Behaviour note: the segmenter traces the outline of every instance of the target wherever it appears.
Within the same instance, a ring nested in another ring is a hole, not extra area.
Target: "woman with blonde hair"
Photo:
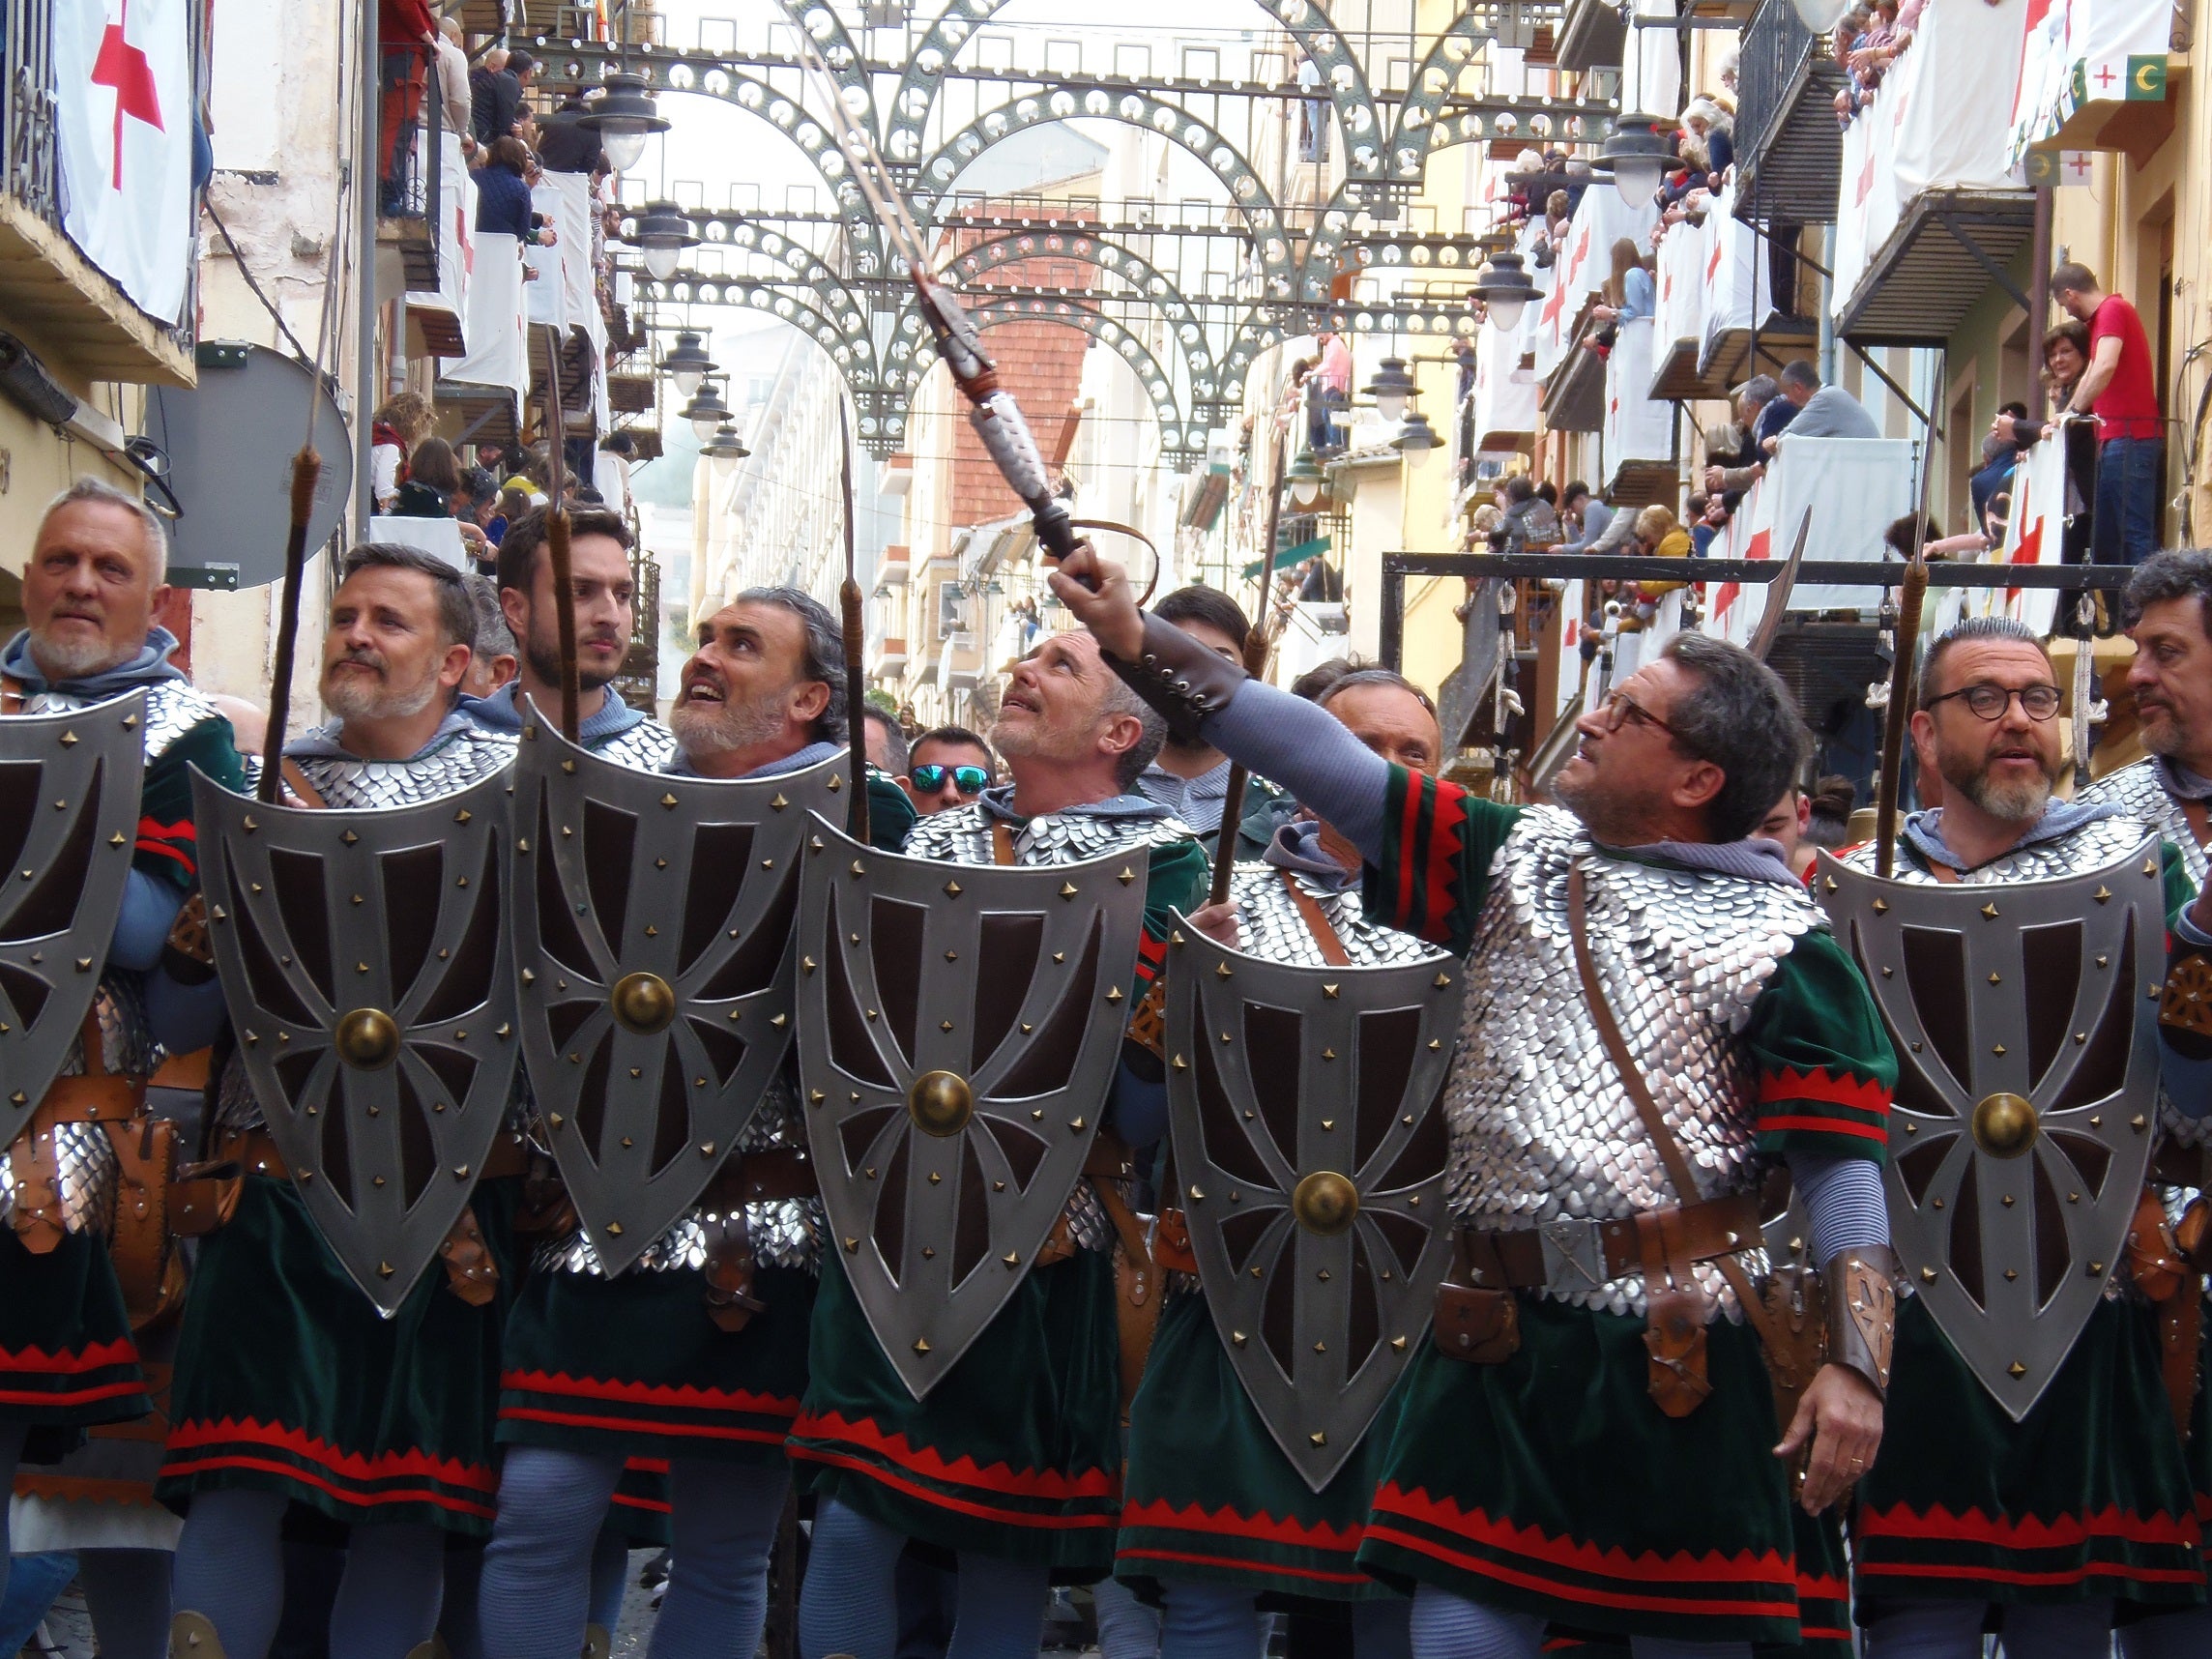
[[[405,391],[389,398],[374,414],[372,424],[371,473],[372,492],[377,511],[389,513],[399,487],[406,478],[406,458],[432,428],[435,418],[431,403],[420,393]]]

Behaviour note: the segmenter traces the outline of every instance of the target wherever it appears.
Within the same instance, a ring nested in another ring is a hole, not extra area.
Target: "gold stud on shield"
[[[2039,1115],[2030,1101],[2015,1092],[1999,1091],[1983,1098],[1974,1109],[1970,1124],[1977,1147],[1996,1158],[2020,1157],[2031,1148],[2039,1134]]]
[[[640,972],[626,975],[615,984],[609,995],[610,1005],[617,1021],[626,1030],[636,1034],[649,1035],[658,1033],[670,1025],[676,1014],[676,998],[671,986],[657,975]]]
[[[378,1070],[390,1065],[398,1055],[401,1035],[393,1017],[381,1009],[361,1007],[344,1015],[335,1028],[335,1044],[340,1059],[348,1065],[361,1070]]]
[[[916,1078],[908,1090],[907,1102],[911,1117],[917,1127],[934,1137],[948,1138],[963,1132],[974,1113],[974,1095],[969,1082],[952,1071],[939,1069],[926,1072]]]
[[[1298,1224],[1311,1234],[1325,1237],[1339,1236],[1352,1226],[1359,1209],[1358,1191],[1353,1181],[1340,1173],[1320,1170],[1303,1178],[1293,1193],[1292,1211]]]

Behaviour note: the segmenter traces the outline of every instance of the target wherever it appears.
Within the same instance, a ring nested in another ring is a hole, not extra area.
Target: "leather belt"
[[[1566,1219],[1534,1228],[1504,1231],[1461,1227],[1454,1241],[1459,1282],[1484,1289],[1546,1290],[1566,1294],[1586,1292],[1642,1269],[1647,1261],[1681,1263],[1714,1260],[1761,1245],[1761,1195],[1757,1191],[1643,1212],[1632,1218],[1605,1222]]]
[[[194,1166],[194,1174],[214,1173],[211,1165],[235,1164],[241,1171],[281,1179],[291,1178],[288,1166],[274,1139],[264,1129],[224,1131],[219,1138],[215,1158],[207,1165]],[[479,1173],[479,1179],[496,1179],[522,1176],[529,1170],[529,1146],[522,1137],[503,1131],[487,1153]]]

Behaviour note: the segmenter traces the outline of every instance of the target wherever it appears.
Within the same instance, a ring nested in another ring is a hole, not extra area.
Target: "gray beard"
[[[686,760],[695,765],[702,756],[735,752],[758,746],[780,735],[785,721],[780,706],[726,702],[719,704],[680,704],[670,712],[669,725]]]
[[[121,665],[136,653],[135,647],[118,651],[104,639],[77,643],[53,639],[34,629],[28,642],[33,662],[51,680],[61,681],[85,679]]]
[[[347,678],[334,682],[324,691],[326,706],[343,721],[370,721],[411,717],[427,708],[440,688],[435,675],[427,675],[415,686],[395,689],[387,683],[368,684]]]
[[[2002,822],[2014,824],[2031,823],[2040,818],[2052,798],[2054,782],[2048,776],[2010,785],[1994,785],[1985,771],[1963,778],[1945,778],[1948,783],[1962,792],[1978,809]]]

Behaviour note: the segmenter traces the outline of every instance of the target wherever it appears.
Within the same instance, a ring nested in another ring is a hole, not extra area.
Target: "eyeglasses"
[[[1614,689],[1600,706],[1598,713],[1608,731],[1617,731],[1625,721],[1632,719],[1668,733],[1672,738],[1680,736],[1667,721],[1652,713],[1622,689]]]
[[[2012,689],[1986,681],[1928,700],[1927,708],[1955,699],[1962,700],[1975,716],[1986,722],[1994,722],[2004,715],[2012,699],[2017,697],[2026,717],[2038,722],[2048,721],[2055,715],[2060,706],[2061,694],[2055,684],[2042,684]]]
[[[981,767],[970,765],[950,767],[933,764],[913,767],[909,775],[916,789],[921,794],[936,794],[942,792],[948,777],[960,795],[973,797],[978,795],[991,781],[989,771]]]

